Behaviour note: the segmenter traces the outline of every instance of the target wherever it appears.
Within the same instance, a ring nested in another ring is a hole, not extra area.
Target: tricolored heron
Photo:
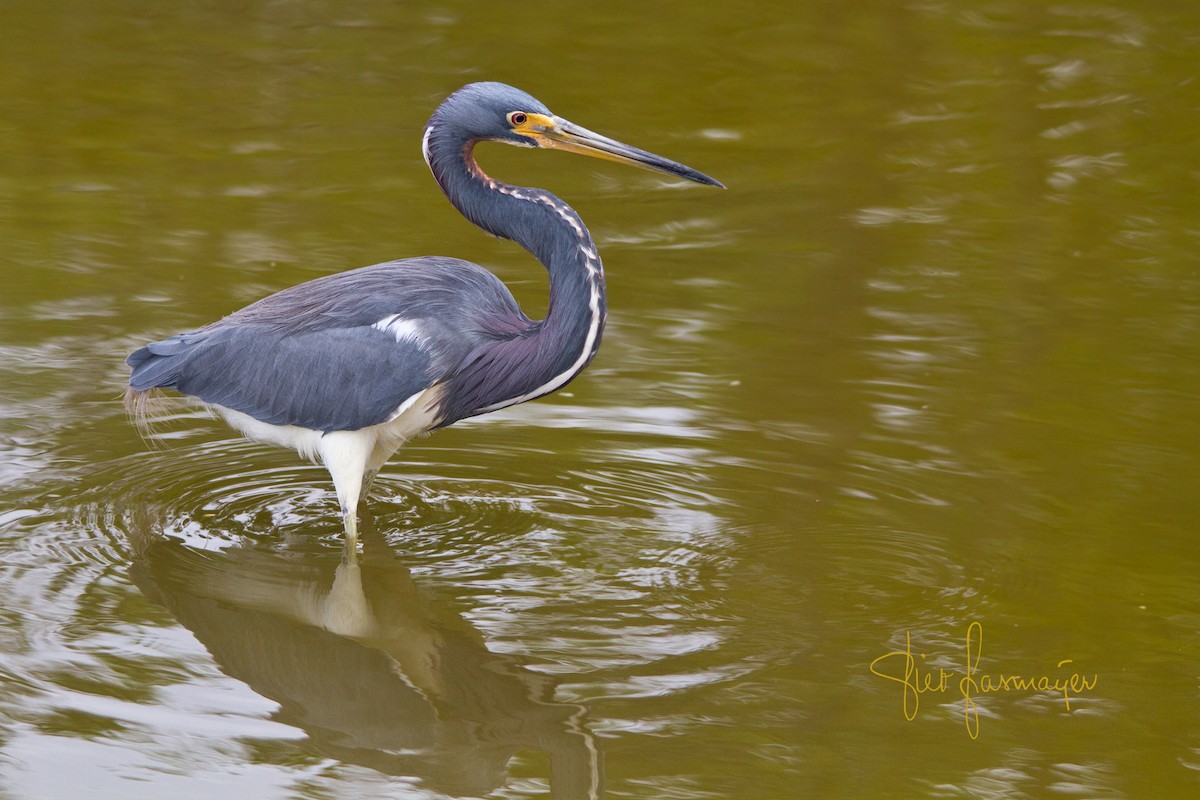
[[[589,231],[574,210],[547,190],[506,185],[486,175],[473,158],[474,145],[481,141],[566,150],[641,167],[707,185],[723,184],[679,163],[609,139],[556,116],[529,94],[499,82],[470,83],[449,96],[434,112],[424,130],[422,153],[443,193],[466,218],[489,233],[515,241],[537,258],[549,272],[550,296],[546,318],[536,321],[526,317],[503,282],[479,265],[449,257],[424,257],[393,261],[316,279],[273,294],[202,328],[147,345],[128,356],[131,373],[125,405],[141,421],[151,392],[167,387],[205,402],[248,438],[298,450],[301,455],[324,462],[336,487],[349,548],[356,547],[358,501],[376,473],[407,439],[457,421],[541,397],[563,388],[587,366],[597,352],[607,315],[603,268]]]

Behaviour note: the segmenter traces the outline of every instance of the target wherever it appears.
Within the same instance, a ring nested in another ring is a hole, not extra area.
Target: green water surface
[[[377,2],[10,1],[0,6],[0,790],[4,798],[729,798],[1188,798],[1200,790],[1200,420],[1200,7],[1170,2],[745,2],[736,4]],[[420,156],[421,127],[441,98],[473,79],[518,84],[570,120],[696,167],[729,185],[725,193],[568,155],[481,145],[482,166],[507,182],[546,187],[576,207],[598,242],[609,278],[610,324],[597,361],[562,393],[439,432],[404,449],[376,484],[360,568],[341,565],[341,523],[326,472],[288,453],[246,443],[200,410],[182,404],[158,438],[144,442],[122,416],[123,356],[145,342],[201,325],[268,293],[327,273],[401,257],[439,253],[478,261],[504,278],[532,317],[545,313],[546,273],[519,248],[476,231],[442,199]]]

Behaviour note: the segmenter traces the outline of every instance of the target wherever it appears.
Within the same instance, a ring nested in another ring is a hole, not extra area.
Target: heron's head
[[[479,82],[466,85],[449,96],[434,113],[429,125],[446,126],[466,139],[476,141],[498,141],[518,146],[533,147],[538,145],[517,131],[513,119],[521,120],[530,116],[548,119],[553,117],[548,108],[534,97],[514,87],[499,82]]]
[[[555,115],[541,102],[527,93],[506,84],[495,82],[480,82],[464,86],[445,100],[430,120],[427,129],[444,126],[468,141],[490,140],[518,146],[558,149],[627,164],[708,185],[723,187],[721,182],[679,163],[600,135]]]

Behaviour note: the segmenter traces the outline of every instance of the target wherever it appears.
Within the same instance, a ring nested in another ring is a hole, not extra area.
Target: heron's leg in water
[[[343,553],[343,562],[352,565],[357,564],[358,543],[357,545],[358,536],[356,515],[354,511],[347,512],[343,507],[343,518],[345,533],[345,539]]]
[[[377,467],[373,469],[369,468],[363,478],[361,493],[361,496],[365,498],[369,495],[370,490],[379,470]]]
[[[352,565],[357,563],[358,542],[358,528],[357,509],[348,510],[343,505],[342,510],[346,538],[343,562]],[[360,499],[367,499],[374,478],[378,474],[377,470],[369,470],[362,476]]]
[[[357,509],[368,466],[367,462],[374,446],[374,437],[361,430],[357,431],[336,431],[327,433],[320,438],[320,455],[333,480],[338,497],[343,518],[347,546],[352,549],[357,547]]]
[[[367,497],[376,477],[386,463],[398,450],[403,444],[403,440],[396,440],[385,437],[380,437],[376,441],[366,465],[361,493],[363,497]]]

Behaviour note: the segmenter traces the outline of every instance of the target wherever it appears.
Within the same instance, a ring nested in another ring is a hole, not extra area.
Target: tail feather
[[[131,367],[130,386],[136,390],[146,390],[154,388],[174,388],[181,374],[182,366],[187,354],[191,348],[207,339],[210,334],[206,330],[175,335],[165,340],[150,343],[129,355],[126,360],[127,365]]]
[[[153,353],[149,347],[144,347],[130,355],[125,362],[131,367],[130,388],[141,391],[157,388],[172,388],[180,376],[180,366],[175,358],[168,356],[164,357]]]
[[[165,394],[157,388],[137,389],[131,386],[126,389],[124,397],[124,407],[129,418],[136,426],[141,436],[147,440],[152,436],[155,423],[167,415],[170,405],[169,401]]]
[[[189,347],[206,337],[193,333],[174,336],[162,341],[150,343],[127,356],[126,362],[131,369],[129,384],[124,397],[124,403],[127,414],[136,425],[143,438],[149,438],[153,433],[153,426],[169,414],[172,405],[160,389],[174,388],[182,374],[183,356]]]

